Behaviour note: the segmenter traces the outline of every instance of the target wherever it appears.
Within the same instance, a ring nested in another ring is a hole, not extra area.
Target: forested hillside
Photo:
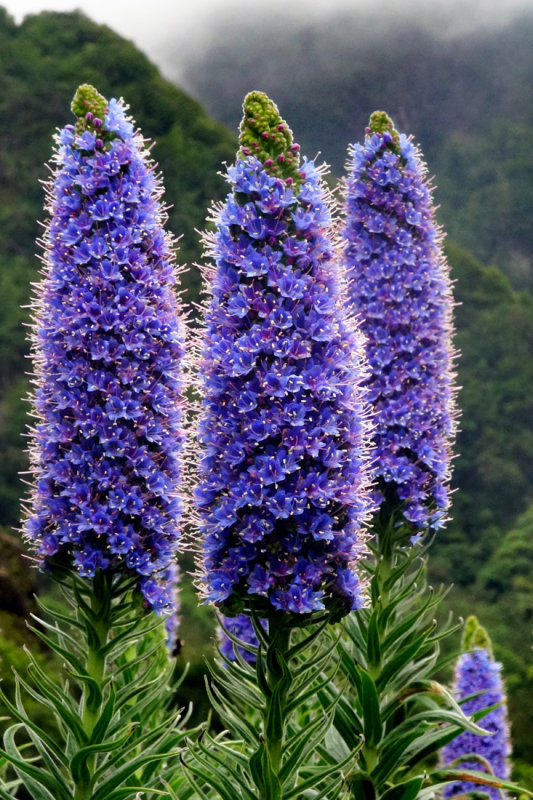
[[[187,84],[215,117],[233,129],[239,121],[240,102],[245,93],[257,87],[271,94],[294,124],[304,151],[314,155],[319,150],[337,175],[343,171],[347,143],[358,139],[372,111],[381,107],[393,117],[399,129],[412,134],[421,143],[432,174],[436,175],[437,200],[441,205],[441,220],[451,237],[476,254],[484,263],[497,263],[517,287],[533,288],[533,52],[533,16],[531,12],[501,28],[488,25],[478,31],[445,36],[422,27],[408,10],[390,16],[388,24],[382,17],[366,15],[355,7],[350,13],[329,16],[327,23],[289,17],[276,26],[272,20],[239,20],[239,29],[218,19],[214,46],[195,49],[186,73]]]
[[[199,104],[160,76],[156,68],[130,43],[79,13],[33,15],[18,27],[0,9],[0,221],[0,296],[0,513],[5,528],[19,522],[20,472],[26,464],[21,435],[26,423],[24,396],[27,389],[25,328],[30,285],[38,276],[35,240],[40,230],[36,220],[42,218],[44,163],[50,156],[53,130],[69,121],[68,106],[78,83],[93,82],[106,96],[124,96],[145,135],[156,139],[153,154],[164,175],[171,230],[181,238],[180,260],[191,264],[201,256],[196,228],[204,228],[207,206],[225,190],[217,171],[234,156],[234,134],[212,120]],[[453,520],[438,536],[430,558],[433,578],[457,584],[449,603],[461,614],[477,612],[493,634],[497,654],[507,668],[516,757],[524,763],[533,751],[527,698],[533,693],[532,639],[533,599],[533,476],[531,469],[533,436],[533,294],[518,290],[497,266],[486,266],[467,250],[451,242],[446,246],[455,283],[461,418],[455,468]],[[272,93],[294,126],[296,138],[313,155],[318,148],[340,171],[347,143],[363,136],[369,110],[384,105],[403,129],[414,132],[436,175],[442,207],[442,221],[460,241],[516,278],[515,262],[524,264],[522,286],[533,285],[528,272],[533,259],[533,181],[531,111],[513,105],[513,88],[533,73],[507,54],[506,82],[496,95],[482,73],[482,41],[474,38],[456,54],[454,71],[445,83],[434,76],[446,74],[447,65],[435,63],[434,41],[413,33],[409,47],[419,49],[419,89],[404,72],[412,67],[403,49],[383,38],[380,59],[369,47],[337,71],[335,59],[315,87],[312,74],[295,74]],[[26,612],[33,588],[15,541],[6,532],[0,558],[0,627],[6,635],[0,651],[8,661],[17,652],[10,643],[23,640],[21,615]],[[187,656],[194,664],[201,661],[200,641],[209,629],[203,618],[191,625],[195,602],[189,592],[182,603]],[[231,120],[239,119],[243,91],[252,87],[238,82],[246,61],[225,77],[240,97],[231,96]],[[467,110],[458,80],[476,76],[478,90]],[[193,266],[184,278],[193,298],[199,287],[198,270]],[[528,20],[514,30],[515,52],[528,31]],[[258,80],[263,51],[257,51],[250,80]],[[222,65],[210,63],[220,81]],[[335,114],[328,105],[330,96],[335,98]]]

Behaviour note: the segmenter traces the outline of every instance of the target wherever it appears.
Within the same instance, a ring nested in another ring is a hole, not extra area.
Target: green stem
[[[287,715],[287,699],[292,680],[288,667],[287,656],[290,646],[291,629],[287,625],[284,617],[273,613],[269,618],[269,645],[265,656],[266,668],[266,681],[268,688],[268,694],[265,698],[263,722],[263,741],[260,749],[263,753],[262,764],[262,779],[259,796],[260,800],[281,800],[281,787],[279,776],[281,770],[285,735],[285,722]]]
[[[107,597],[99,597],[95,586],[95,592],[91,599],[91,611],[94,617],[90,620],[91,632],[88,631],[88,641],[86,663],[86,673],[102,691],[106,669],[106,657],[103,650],[109,639],[111,624],[108,612],[110,607]],[[81,699],[81,719],[83,729],[90,741],[95,727],[100,717],[102,709],[102,702],[95,698],[88,685],[86,685]],[[88,780],[76,784],[73,800],[90,800],[93,792],[95,760],[97,756],[93,755],[87,758],[86,765],[89,776]]]

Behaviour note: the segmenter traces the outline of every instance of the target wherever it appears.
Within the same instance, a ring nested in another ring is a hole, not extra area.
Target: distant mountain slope
[[[423,150],[432,174],[436,174],[437,200],[441,205],[440,218],[452,237],[486,263],[498,263],[517,288],[533,287],[533,46],[533,13],[525,14],[504,28],[492,28],[444,39],[423,29],[411,18],[395,14],[385,27],[377,27],[370,16],[356,10],[342,16],[332,13],[321,27],[314,21],[266,17],[261,20],[247,18],[217,25],[212,45],[195,49],[185,77],[187,85],[215,117],[232,128],[238,123],[241,99],[251,88],[267,91],[280,105],[304,151],[313,155],[319,150],[338,175],[343,171],[347,143],[362,139],[370,113],[379,107],[387,110],[402,131],[413,134]]]

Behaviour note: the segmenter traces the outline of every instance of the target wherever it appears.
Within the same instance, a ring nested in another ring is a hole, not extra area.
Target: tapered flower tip
[[[95,133],[99,132],[104,120],[108,102],[91,84],[82,84],[78,88],[74,96],[71,106],[71,110],[78,119],[76,127],[76,131],[81,134],[86,130]]]
[[[249,156],[255,156],[260,160],[268,173],[281,178],[289,184],[298,187],[301,182],[301,176],[299,171],[300,157],[300,146],[293,142],[293,135],[291,129],[282,118],[275,103],[263,92],[253,91],[246,96],[243,105],[243,117],[240,127],[240,150],[237,158],[245,158]]]
[[[393,122],[386,112],[382,111],[375,111],[371,114],[367,131],[368,135],[377,134],[381,135],[388,133],[390,136],[389,148],[395,153],[400,154],[400,136],[398,132],[395,128]]]
[[[492,643],[487,631],[479,622],[476,616],[470,615],[466,621],[463,635],[462,648],[465,652],[473,650],[475,648],[481,648],[487,651],[492,659],[493,658],[492,647]]]

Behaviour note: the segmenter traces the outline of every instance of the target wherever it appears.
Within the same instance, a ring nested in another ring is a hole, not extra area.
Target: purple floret
[[[501,674],[501,664],[493,660],[485,648],[477,648],[470,652],[462,654],[457,664],[454,681],[456,698],[460,701],[481,691],[479,696],[462,703],[462,708],[467,715],[496,704],[501,704],[479,720],[479,724],[491,733],[483,736],[466,731],[453,740],[442,751],[442,765],[446,766],[469,754],[475,754],[488,761],[494,776],[507,781],[510,777],[510,765],[509,758],[511,751],[505,694]],[[485,791],[495,800],[501,800],[501,792],[495,787],[486,786],[467,781],[457,781],[446,787],[443,793],[446,798],[472,791]],[[458,760],[454,767],[471,769],[480,772],[487,772],[486,767],[479,760]]]
[[[97,569],[134,574],[147,603],[156,613],[169,614],[175,609],[173,579],[182,508],[180,489],[182,445],[184,328],[175,291],[177,282],[169,235],[163,231],[164,216],[160,204],[161,190],[142,138],[136,135],[122,103],[111,99],[100,133],[106,144],[87,130],[80,134],[70,125],[58,133],[54,177],[49,189],[49,220],[45,237],[45,269],[36,300],[33,345],[36,391],[32,399],[37,420],[31,454],[35,478],[25,530],[42,566],[55,556],[67,559],[81,575],[91,578]]]
[[[346,186],[344,263],[348,274],[351,308],[359,315],[367,343],[370,376],[367,382],[368,399],[374,411],[377,489],[375,499],[378,508],[385,500],[402,506],[403,516],[411,525],[413,533],[430,527],[436,529],[443,524],[449,504],[451,445],[455,431],[453,352],[451,341],[453,303],[449,275],[441,244],[441,233],[435,221],[431,191],[420,154],[407,137],[386,130],[368,133],[364,145],[354,145]]]
[[[201,361],[202,414],[198,433],[203,450],[196,498],[203,530],[204,593],[207,598],[232,615],[253,601],[262,614],[275,609],[300,615],[328,608],[341,615],[361,605],[361,587],[355,569],[363,544],[361,525],[368,514],[367,419],[359,388],[363,377],[361,338],[351,319],[346,319],[340,298],[341,283],[327,231],[330,216],[319,174],[312,162],[304,162],[298,192],[277,176],[270,175],[257,158],[249,156],[227,170],[231,191],[225,204],[216,212],[216,232],[209,244],[216,266],[209,285],[211,299],[206,315],[206,332]]]

